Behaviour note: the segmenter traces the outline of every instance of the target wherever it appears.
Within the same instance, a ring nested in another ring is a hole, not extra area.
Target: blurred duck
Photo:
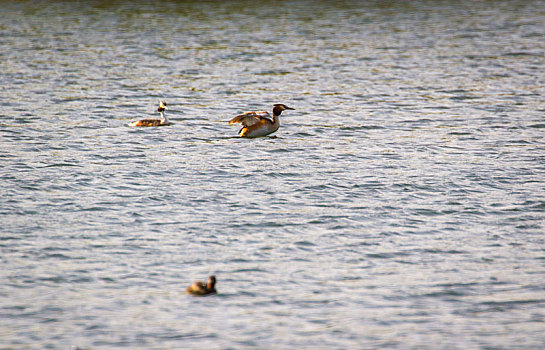
[[[158,110],[161,116],[161,119],[145,119],[129,123],[129,126],[145,127],[160,126],[164,126],[172,124],[170,123],[165,115],[165,110],[167,110],[166,103],[163,101],[159,101],[159,105]]]
[[[216,277],[212,275],[213,276],[209,276],[207,283],[199,281],[194,282],[191,286],[186,289],[186,294],[191,294],[195,296],[203,296],[211,294],[216,294],[217,292],[215,288],[216,281]]]
[[[273,115],[271,119],[269,112],[263,111],[258,111],[246,112],[235,117],[229,121],[229,124],[241,123],[243,127],[239,131],[240,137],[254,138],[268,135],[277,131],[280,125],[279,117],[284,110],[293,110],[295,109],[282,104],[275,104],[273,108]]]

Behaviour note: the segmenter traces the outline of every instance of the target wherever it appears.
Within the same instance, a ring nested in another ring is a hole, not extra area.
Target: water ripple
[[[175,2],[152,4],[137,1],[108,4],[2,2],[0,37],[5,48],[0,54],[0,154],[1,202],[0,256],[2,344],[9,348],[341,348],[539,348],[543,343],[544,180],[543,66],[543,0],[467,4],[404,2],[303,2]],[[239,139],[227,120],[248,109],[261,110],[283,102],[297,109],[282,115],[282,126],[274,136],[251,140]],[[126,126],[130,120],[157,117],[157,100],[167,100],[172,127],[137,129]],[[219,295],[194,299],[184,294],[190,282],[216,274]]]

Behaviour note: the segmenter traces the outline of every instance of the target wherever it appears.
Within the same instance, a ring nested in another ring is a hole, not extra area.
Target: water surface
[[[545,5],[544,1],[282,2],[24,2],[2,1],[0,16],[0,218],[0,347],[9,349],[194,348],[294,348],[535,349],[545,345],[545,118]],[[229,119],[245,110],[269,110],[274,103],[284,103],[297,109],[283,113],[281,128],[274,136],[250,140],[236,138],[237,127],[226,125]],[[158,99],[167,100],[172,127],[138,129],[126,127],[131,120],[155,117]],[[212,273],[217,276],[219,295],[206,298],[185,296],[185,286]]]

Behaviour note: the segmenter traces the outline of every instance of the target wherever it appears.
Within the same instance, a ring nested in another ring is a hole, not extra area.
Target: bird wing
[[[199,294],[206,290],[206,283],[198,281],[196,281],[189,287],[185,290],[189,293]]]
[[[144,119],[138,121],[132,122],[128,125],[133,126],[143,126],[147,127],[152,126],[157,126],[161,125],[161,121],[158,119]]]
[[[257,123],[264,119],[266,119],[270,120],[270,115],[268,112],[264,111],[252,111],[250,112],[246,112],[235,117],[229,121],[229,124],[240,123],[245,127],[248,127]]]

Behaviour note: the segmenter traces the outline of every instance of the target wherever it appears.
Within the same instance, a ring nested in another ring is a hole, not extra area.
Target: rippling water
[[[8,349],[189,348],[320,348],[537,349],[545,345],[545,1],[282,2],[36,2],[2,1],[0,16],[0,230],[0,347]],[[245,110],[270,109],[273,103],[285,103],[297,109],[284,113],[281,128],[274,136],[251,140],[235,138],[238,128],[226,124],[230,118]],[[135,129],[125,125],[139,118],[158,117],[155,106],[160,98],[168,102],[171,127]],[[219,295],[200,299],[185,295],[185,286],[214,272],[218,279]]]

